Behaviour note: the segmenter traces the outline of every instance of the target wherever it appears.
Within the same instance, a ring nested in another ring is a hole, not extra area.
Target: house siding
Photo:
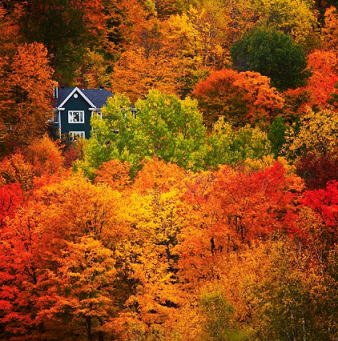
[[[90,107],[87,101],[76,91],[78,97],[74,99],[74,95],[66,102],[64,106],[65,110],[61,110],[61,134],[62,136],[69,133],[71,131],[85,131],[86,139],[90,138],[91,127],[90,122],[92,111],[88,109],[91,108]],[[68,111],[84,111],[84,123],[68,123]]]

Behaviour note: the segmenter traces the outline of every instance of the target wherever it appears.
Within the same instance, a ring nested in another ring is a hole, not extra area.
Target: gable
[[[72,98],[77,98],[81,96],[81,98],[85,100],[90,107],[94,109],[97,108],[83,93],[79,88],[75,87],[73,90],[69,89],[61,89],[66,91],[60,91],[60,98],[58,101],[58,110],[63,109],[67,102]],[[61,102],[62,98],[64,100]]]

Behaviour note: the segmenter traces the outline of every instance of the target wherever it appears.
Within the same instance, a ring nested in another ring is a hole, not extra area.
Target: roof
[[[107,100],[109,97],[113,96],[112,92],[109,91],[105,89],[79,89],[82,93],[85,97],[86,96],[89,101],[94,104],[96,108],[102,108],[102,106],[106,104]],[[74,91],[75,87],[71,88],[59,88],[58,91],[58,95],[57,106],[59,107],[67,98],[70,94]]]

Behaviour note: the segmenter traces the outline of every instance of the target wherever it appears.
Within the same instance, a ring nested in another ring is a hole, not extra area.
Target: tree
[[[337,209],[338,205],[338,183],[335,179],[334,181],[328,182],[326,188],[322,189],[306,191],[300,201],[303,206],[309,208],[313,211],[314,215],[311,216],[310,212],[305,212],[305,215],[300,214],[300,224],[298,224],[304,228],[300,231],[307,237],[309,242],[319,247],[313,251],[321,253],[322,260],[323,262],[328,255],[330,249],[334,248],[338,241],[338,235],[337,231],[338,219]],[[306,221],[308,222],[308,226],[306,225]]]
[[[10,184],[0,187],[0,228],[4,227],[6,217],[12,218],[17,210],[23,202],[23,194],[19,183],[11,183]]]
[[[105,185],[94,186],[80,176],[56,183],[52,183],[35,191],[34,198],[30,201],[14,215],[10,212],[9,219],[1,232],[0,247],[2,256],[0,262],[1,279],[0,294],[0,335],[3,340],[27,340],[32,337],[36,340],[48,339],[53,340],[72,338],[83,338],[86,334],[88,340],[92,340],[94,332],[99,334],[99,339],[103,340],[106,324],[118,309],[117,300],[124,301],[115,291],[117,281],[116,250],[120,242],[128,234],[122,219],[118,218],[118,210],[120,194]]]
[[[81,57],[85,53],[85,48],[92,44],[95,40],[99,41],[98,36],[102,23],[103,18],[100,4],[101,0],[92,1],[68,0],[46,1],[42,2],[38,0],[29,0],[24,4],[22,17],[20,19],[22,33],[27,42],[31,43],[36,42],[43,44],[46,48],[53,68],[55,69],[57,76],[67,83],[71,83],[73,79],[76,66],[80,63]]]
[[[287,144],[284,149],[287,154],[290,158],[294,158],[311,153],[318,155],[336,155],[338,140],[337,136],[338,122],[338,112],[326,109],[316,112],[309,109],[306,114],[301,117],[299,131],[297,132],[293,129],[289,129],[286,138]]]
[[[37,43],[29,44],[19,45],[16,55],[12,59],[5,62],[5,71],[1,76],[4,87],[0,99],[2,110],[1,121],[6,124],[8,128],[5,137],[5,144],[10,151],[14,146],[27,145],[35,138],[41,136],[45,133],[49,120],[53,117],[51,100],[51,94],[54,83],[52,80],[52,72],[47,56],[47,52],[43,45]]]
[[[264,23],[267,27],[275,29],[292,37],[294,42],[302,44],[306,44],[311,36],[314,36],[317,25],[317,19],[316,14],[313,10],[313,2],[305,0],[253,0],[254,3],[261,16],[260,20],[260,24]]]
[[[112,160],[103,163],[99,169],[95,171],[96,176],[95,181],[96,184],[103,183],[108,184],[112,188],[121,191],[130,185],[130,176],[129,178],[130,167],[127,162],[122,162],[118,160]]]
[[[45,278],[41,271],[43,267],[43,263],[40,251],[41,249],[41,234],[37,233],[37,226],[40,215],[39,206],[30,205],[22,209],[18,210],[12,219],[8,220],[6,224],[0,233],[0,250],[2,256],[0,262],[1,279],[0,280],[0,333],[1,339],[8,340],[28,340],[33,338],[38,341],[43,340],[43,322],[37,317],[40,309],[41,287]]]
[[[204,326],[206,337],[211,337],[212,341],[213,340],[225,341],[246,340],[248,336],[241,332],[238,326],[234,320],[235,311],[233,307],[228,303],[220,292],[211,292],[202,296],[200,302],[202,313],[206,317],[205,328]]]
[[[0,29],[2,33],[0,39],[0,46],[1,48],[0,57],[10,57],[14,54],[16,49],[19,42],[19,38],[18,34],[19,28],[15,23],[11,16],[10,17],[3,4],[1,2],[0,7],[0,21],[1,19]]]
[[[263,120],[267,121],[277,114],[278,110],[282,109],[284,101],[275,88],[270,87],[270,80],[256,72],[239,72],[224,69],[226,70],[215,71],[211,73],[208,79],[197,84],[193,94],[198,100],[202,111],[204,115],[204,119],[209,125],[219,117],[224,116],[232,123],[236,125],[243,125],[249,122]]]
[[[53,175],[60,176],[63,167],[63,158],[60,149],[55,142],[49,139],[48,135],[44,135],[41,139],[34,140],[28,147],[26,153],[26,157],[29,162],[33,167],[33,172],[36,177],[47,176],[51,176]]]
[[[212,280],[217,277],[218,270],[227,255],[233,251],[235,252],[253,243],[257,240],[265,240],[279,231],[288,230],[292,215],[288,214],[293,211],[294,200],[303,188],[303,184],[301,179],[291,174],[287,174],[285,169],[280,162],[275,162],[272,166],[258,172],[237,170],[227,166],[220,166],[218,171],[199,174],[186,181],[187,192],[184,198],[194,209],[189,216],[190,221],[187,227],[182,230],[179,252],[180,258],[180,277],[192,286],[198,285],[197,281],[207,278]]]
[[[119,55],[120,55],[122,51],[130,47],[135,43],[138,43],[141,38],[142,33],[148,26],[147,18],[152,18],[151,13],[152,9],[147,7],[148,2],[142,4],[136,0],[103,0],[104,7],[104,11],[106,18],[107,33],[110,41],[113,43],[113,51]]]
[[[333,95],[337,95],[337,89],[335,86],[338,81],[338,60],[336,54],[332,51],[324,51],[316,50],[308,56],[308,67],[312,74],[311,75],[308,80],[308,84],[303,88],[309,95],[309,100],[302,107],[309,106],[316,110],[323,108],[325,108]]]
[[[121,261],[124,265],[126,276],[126,284],[130,282],[131,290],[131,295],[126,303],[130,310],[137,313],[128,324],[130,328],[133,322],[144,326],[143,336],[157,338],[166,331],[162,326],[183,302],[184,295],[181,291],[177,274],[178,256],[176,249],[179,242],[180,231],[186,223],[185,216],[189,211],[181,200],[182,179],[186,176],[184,170],[173,164],[155,159],[146,163],[135,179],[130,196],[127,200],[125,209],[130,233],[122,247]]]
[[[293,43],[290,37],[285,34],[272,29],[265,29],[257,28],[246,34],[239,40],[232,45],[231,50],[231,55],[234,67],[240,71],[256,71],[267,77],[271,78],[272,85],[281,91],[291,88],[295,88],[304,85],[306,80],[310,76],[310,71],[306,70],[307,64],[305,55],[301,46]]]
[[[172,95],[166,95],[154,90],[149,92],[145,99],[136,101],[136,118],[134,117],[129,100],[124,96],[115,93],[114,98],[108,99],[107,106],[103,110],[103,119],[98,118],[93,121],[93,134],[84,148],[85,160],[77,164],[90,174],[104,162],[114,159],[118,159],[122,161],[128,161],[132,166],[132,172],[134,175],[143,159],[155,156],[167,162],[177,163],[178,166],[197,170],[200,166],[200,160],[204,158],[206,130],[202,123],[202,117],[197,108],[197,103],[191,99],[180,100]]]
[[[93,89],[98,88],[103,86],[107,88],[111,88],[111,82],[108,71],[111,67],[111,63],[105,59],[104,54],[87,48],[85,52],[82,57],[81,63],[74,73],[75,81],[78,87],[88,89]]]
[[[82,236],[76,243],[70,242],[67,243],[67,248],[59,259],[53,259],[59,263],[57,268],[50,274],[52,288],[48,291],[49,296],[47,300],[55,302],[50,309],[40,312],[40,318],[45,317],[57,319],[59,316],[68,317],[74,322],[85,326],[88,341],[93,340],[93,332],[96,330],[103,340],[103,327],[104,323],[113,313],[116,308],[114,306],[115,302],[112,294],[115,290],[116,274],[114,251],[104,247],[101,242],[90,236]]]
[[[304,179],[307,189],[312,190],[317,189],[321,189],[325,188],[326,184],[330,181],[338,179],[338,159],[335,154],[336,153],[325,155],[317,155],[313,153],[309,152],[299,158],[295,165],[297,174]]]
[[[259,160],[266,156],[270,155],[272,151],[270,143],[266,134],[257,127],[253,128],[248,125],[240,128],[233,127],[233,126],[225,121],[223,116],[213,125],[213,129],[207,139],[208,152],[205,158],[205,166],[215,169],[220,165],[228,164],[235,165],[245,162],[246,159]]]
[[[183,98],[190,93],[197,81],[208,73],[212,69],[229,66],[229,50],[231,42],[255,22],[255,15],[251,10],[249,1],[243,0],[232,4],[224,3],[220,0],[212,1],[208,0],[190,7],[183,13],[172,15],[164,20],[149,13],[156,13],[156,8],[161,6],[161,1],[147,1],[151,6],[137,4],[123,1],[112,6],[112,22],[114,17],[117,24],[112,33],[117,36],[113,38],[116,43],[124,47],[116,53],[123,52],[119,57],[113,73],[113,90],[120,92],[126,92],[133,102],[138,98],[145,96],[148,90],[154,87],[164,92],[177,94]]]
[[[131,100],[133,104],[138,99],[144,99],[151,89],[156,89],[164,93],[169,94],[179,95],[181,91],[181,86],[179,79],[184,76],[184,71],[182,61],[168,51],[161,49],[157,51],[150,51],[148,55],[144,48],[139,48],[135,49],[131,48],[124,52],[115,66],[113,74],[112,87],[116,92],[125,93]]]
[[[173,163],[167,163],[162,160],[159,160],[156,156],[153,159],[147,162],[144,162],[142,169],[137,175],[135,179],[133,189],[140,193],[145,194],[150,192],[155,191],[159,193],[165,193],[169,191],[174,188],[181,188],[183,181],[185,177],[185,171]]]
[[[325,14],[325,24],[322,31],[322,35],[324,44],[325,47],[330,50],[337,51],[338,47],[338,23],[337,25],[338,20],[338,16],[337,9],[332,6],[331,7],[326,9]]]
[[[285,138],[285,134],[287,129],[287,127],[285,124],[282,116],[277,116],[279,117],[276,117],[272,124],[271,123],[269,134],[268,132],[268,137],[271,143],[272,150],[276,158],[278,156],[283,146],[286,142]]]
[[[30,191],[33,187],[33,179],[34,175],[33,170],[33,166],[26,161],[24,157],[21,153],[16,153],[2,159],[0,163],[0,187],[4,185],[15,183],[20,183],[22,191]]]
[[[334,106],[337,95],[338,67],[338,62],[337,57],[333,50],[316,50],[308,55],[308,65],[307,69],[312,72],[310,77],[309,77],[306,85],[300,88],[294,89],[290,89],[284,92],[284,96],[286,101],[285,109],[285,113],[292,117],[293,116],[304,114],[309,107],[316,111],[327,108],[329,104]]]
[[[270,263],[266,273],[261,282],[262,287],[257,294],[260,299],[259,313],[257,317],[261,324],[261,332],[263,340],[271,340],[276,339],[286,341],[291,339],[296,340],[307,340],[311,341],[328,339],[336,337],[337,333],[337,329],[333,322],[336,317],[336,310],[330,304],[330,300],[327,294],[329,288],[326,282],[325,276],[312,257],[308,248],[295,240],[281,240],[271,245],[268,252],[268,256]],[[325,309],[328,304],[330,309]]]

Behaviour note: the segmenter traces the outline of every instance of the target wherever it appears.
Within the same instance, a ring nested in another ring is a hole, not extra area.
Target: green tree
[[[270,141],[273,153],[274,153],[275,157],[277,157],[281,149],[286,142],[285,137],[285,133],[287,128],[285,124],[282,116],[278,116],[273,122],[271,125],[270,130],[268,134],[268,137]]]
[[[165,95],[152,89],[144,100],[137,100],[136,105],[137,111],[134,118],[130,102],[125,96],[118,94],[108,100],[107,106],[103,110],[103,119],[97,118],[92,120],[93,130],[92,137],[84,147],[85,161],[77,164],[90,174],[104,162],[114,159],[118,159],[129,162],[133,167],[134,172],[142,160],[155,156],[167,162],[172,162],[185,169],[199,169],[206,152],[205,142],[206,130],[202,122],[202,117],[197,108],[197,102],[189,98],[181,100],[172,95]]]
[[[201,298],[200,303],[202,313],[205,317],[205,323],[204,330],[205,334],[202,339],[204,340],[227,341],[240,341],[249,340],[246,334],[241,331],[235,320],[235,310],[226,300],[220,292],[205,293]]]
[[[266,133],[262,132],[258,127],[252,128],[248,125],[247,125],[239,129],[235,129],[227,121],[226,123],[223,116],[214,124],[211,134],[208,137],[208,154],[206,155],[205,164],[215,169],[220,164],[234,164],[245,161],[246,159],[257,160],[262,159],[263,157],[271,154],[271,146]]]
[[[296,88],[305,84],[306,79],[310,76],[310,71],[306,70],[307,64],[306,57],[300,45],[294,44],[289,36],[273,29],[264,29],[258,28],[244,35],[242,39],[234,43],[231,48],[231,54],[234,67],[240,71],[255,71],[271,78],[272,85],[281,91],[291,88]]]
[[[336,298],[336,294],[330,293],[332,283],[330,278],[321,270],[321,266],[312,258],[307,247],[296,241],[286,240],[272,244],[268,256],[270,260],[270,272],[262,281],[262,290],[258,295],[261,299],[261,306],[258,310],[261,314],[260,319],[264,327],[261,331],[261,340],[279,340],[283,341],[292,340],[299,341],[334,340],[337,336],[337,325],[332,322],[336,320],[336,309],[331,304]],[[307,220],[312,221],[308,212]]]

